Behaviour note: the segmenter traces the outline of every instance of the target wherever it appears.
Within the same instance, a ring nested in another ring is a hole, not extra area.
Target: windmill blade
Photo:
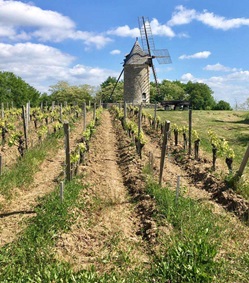
[[[124,71],[124,68],[123,68],[114,86],[110,96],[109,99],[111,99],[113,94],[120,79]]]
[[[155,46],[152,34],[150,23],[148,18],[143,17],[139,17],[139,22],[140,32],[143,49],[146,52],[151,56],[151,50],[154,50],[155,48]]]
[[[154,56],[152,57],[156,58],[159,64],[168,64],[172,63],[171,58],[167,49],[162,49],[160,50],[153,50],[153,52]]]

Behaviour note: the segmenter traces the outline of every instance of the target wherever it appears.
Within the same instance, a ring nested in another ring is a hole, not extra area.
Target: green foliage
[[[175,193],[166,188],[162,188],[153,182],[148,182],[147,191],[155,198],[158,205],[159,214],[166,218],[169,223],[174,227],[174,238],[165,242],[165,252],[155,257],[155,266],[153,276],[157,282],[167,282],[168,279],[171,282],[213,282],[215,276],[219,273],[220,265],[215,259],[218,250],[219,228],[216,223],[216,216],[193,200],[180,196],[176,201]]]
[[[123,100],[123,89],[124,85],[122,81],[120,81],[116,84],[117,79],[115,77],[111,77],[109,76],[100,86],[100,88],[98,92],[97,93],[96,98],[97,100],[101,100],[104,103],[110,103],[119,101]],[[115,87],[115,91],[114,88],[114,86]]]
[[[203,83],[194,83],[190,81],[185,85],[185,90],[187,94],[187,98],[191,103],[193,109],[198,110],[208,110],[213,109],[214,105],[216,104],[213,96],[212,95],[213,91],[211,90],[209,86]]]
[[[212,108],[215,110],[232,110],[232,109],[229,103],[223,100],[221,100]]]
[[[10,108],[12,102],[15,107],[20,107],[30,101],[30,102],[32,106],[36,106],[39,104],[39,100],[40,94],[35,88],[31,86],[22,79],[19,77],[10,72],[0,72],[0,103],[5,103],[5,106],[8,102]]]
[[[67,102],[67,103],[72,105],[76,103],[80,105],[84,103],[85,102],[87,103],[92,100],[92,97],[94,89],[89,85],[83,84],[85,85],[75,86],[70,86],[67,82],[63,81],[61,81],[56,84],[52,86],[50,86],[50,91],[51,93],[49,101],[55,101],[61,103]],[[45,102],[47,98],[46,95],[44,95],[44,100]]]

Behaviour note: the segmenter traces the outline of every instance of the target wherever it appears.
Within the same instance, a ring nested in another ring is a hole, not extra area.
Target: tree
[[[214,107],[213,109],[216,110],[232,110],[232,109],[229,103],[223,100],[220,100]]]
[[[185,98],[185,92],[183,87],[177,82],[172,82],[164,79],[160,85],[160,94],[161,92],[164,97],[164,100],[184,100]]]
[[[68,104],[72,104],[76,103],[79,104],[83,104],[83,101],[87,103],[92,100],[93,89],[94,88],[89,85],[86,84],[78,86],[70,86],[67,82],[63,81],[59,81],[58,83],[50,87],[51,96],[50,101],[55,101],[59,103],[62,103],[67,102]]]
[[[211,90],[209,86],[203,83],[194,83],[190,81],[186,84],[185,92],[186,90],[188,100],[190,101],[193,109],[200,110],[204,110],[213,109],[214,105],[216,104],[213,96],[212,95],[213,91]]]
[[[13,103],[14,106],[19,107],[20,107],[30,101],[31,105],[32,106],[36,106],[39,104],[40,92],[38,91],[27,83],[24,80],[10,72],[0,72],[0,103]]]
[[[124,85],[123,81],[117,82],[117,79],[109,76],[100,86],[100,88],[98,92],[97,93],[96,99],[100,100],[104,103],[110,103],[119,101],[123,100],[123,93]],[[115,87],[115,91],[114,88],[114,86]]]

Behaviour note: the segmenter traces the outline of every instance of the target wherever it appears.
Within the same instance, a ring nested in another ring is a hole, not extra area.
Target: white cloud
[[[209,51],[201,51],[203,52],[198,52],[194,54],[190,55],[185,55],[185,54],[180,56],[179,59],[183,60],[184,59],[204,59],[208,58],[211,54],[211,52]]]
[[[186,8],[182,5],[176,7],[171,19],[168,21],[168,25],[171,26],[181,25],[188,24],[194,20],[198,21],[202,23],[215,29],[220,29],[225,31],[228,30],[241,27],[242,26],[249,26],[249,19],[247,18],[238,18],[226,19],[226,18],[222,16],[216,15],[213,13],[206,10],[199,12],[193,9],[188,9]]]
[[[121,53],[121,51],[116,49],[114,50],[113,50],[109,53],[112,55],[116,55]]]
[[[23,43],[18,43],[13,45],[0,43],[0,71],[7,71],[12,72],[21,77],[28,83],[42,92],[46,92],[50,85],[56,84],[59,81],[67,81],[71,84],[77,84],[75,85],[86,84],[96,86],[103,82],[107,78],[107,74],[111,76],[118,76],[118,73],[114,72],[111,70],[103,69],[96,67],[85,66],[80,64],[73,65],[75,58],[68,54],[64,53],[57,49],[43,44]]]
[[[163,25],[159,24],[158,20],[154,18],[151,22],[150,25],[152,30],[152,34],[155,35],[165,36],[170,37],[174,37],[175,35],[174,31],[168,26],[167,25]]]
[[[122,37],[132,37],[134,38],[139,36],[140,34],[140,32],[138,28],[134,28],[132,29],[127,25],[123,26],[121,26],[114,29],[112,29],[108,31],[107,32],[108,35],[114,35]]]
[[[203,83],[207,84],[211,88],[214,93],[213,94],[214,98],[218,101],[220,100],[224,100],[228,102],[233,106],[234,106],[236,102],[243,103],[249,96],[249,91],[248,87],[249,79],[249,71],[239,71],[223,76],[215,76],[208,78],[199,78],[190,73],[183,74],[181,78],[182,82],[186,83],[189,81]]]
[[[227,67],[219,63],[212,65],[208,65],[203,68],[205,70],[210,71],[214,71],[229,72],[234,72],[238,70],[237,68],[233,68]]]
[[[171,26],[187,24],[191,22],[192,20],[196,18],[196,11],[193,9],[190,10],[181,5],[180,5],[175,8],[175,12],[173,13],[172,18],[168,21],[168,25]]]
[[[184,82],[192,81],[196,81],[195,80],[194,76],[190,73],[185,73],[187,74],[183,74],[181,77],[181,80]]]
[[[66,39],[81,40],[88,47],[95,46],[99,49],[102,48],[111,41],[111,39],[101,34],[92,33],[83,31],[77,30],[74,22],[70,18],[60,14],[60,13],[48,10],[44,10],[29,3],[25,3],[18,1],[6,1],[0,0],[0,37],[9,39],[14,41],[21,40],[27,40],[36,39],[42,42],[50,41],[53,42],[60,42]]]

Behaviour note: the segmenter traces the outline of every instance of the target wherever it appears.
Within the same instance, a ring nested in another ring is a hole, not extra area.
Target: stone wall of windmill
[[[140,104],[143,103],[149,103],[150,99],[150,80],[149,67],[147,64],[139,65],[132,64],[130,65],[128,64],[124,66],[124,101],[128,103]]]

